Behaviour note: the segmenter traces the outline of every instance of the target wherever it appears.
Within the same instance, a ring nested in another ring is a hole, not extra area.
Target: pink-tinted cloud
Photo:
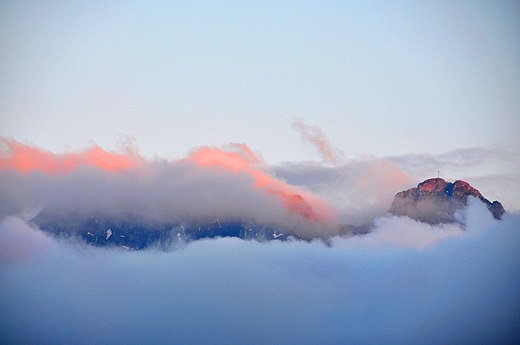
[[[141,157],[136,156],[132,157],[126,155],[107,152],[98,146],[94,146],[82,152],[65,154],[57,154],[32,146],[20,143],[16,141],[0,137],[0,142],[6,150],[0,158],[0,171],[5,170],[17,170],[25,173],[33,171],[39,171],[51,174],[61,174],[70,172],[78,167],[87,166],[95,167],[107,171],[120,171],[136,167]]]
[[[202,168],[216,168],[236,172],[245,172],[253,178],[254,182],[254,186],[260,190],[265,190],[269,195],[281,198],[283,206],[302,217],[309,222],[323,221],[333,225],[336,221],[336,212],[334,208],[327,203],[324,199],[317,197],[302,189],[288,184],[276,178],[264,169],[260,168],[262,160],[257,156],[244,144],[233,144],[234,151],[225,151],[221,149],[204,147],[197,150],[188,158],[188,161],[193,162]]]
[[[304,122],[300,118],[293,117],[292,128],[299,133],[302,139],[306,142],[316,147],[324,159],[329,162],[336,166],[341,161],[343,157],[343,153],[339,150],[333,147],[330,143],[321,129],[315,126],[309,125]]]
[[[204,147],[195,150],[186,158],[174,161],[147,160],[137,154],[135,150],[129,150],[125,153],[106,152],[96,145],[82,152],[57,154],[12,140],[1,138],[5,151],[0,159],[0,173],[5,175],[0,185],[0,196],[4,195],[5,206],[0,206],[0,215],[13,215],[52,205],[67,210],[88,210],[95,209],[115,215],[132,214],[158,221],[170,221],[183,217],[207,219],[213,217],[252,219],[276,223],[302,222],[303,227],[324,227],[333,232],[337,229],[336,210],[325,200],[300,187],[290,185],[271,174],[263,159],[244,144],[230,144],[225,149]]]

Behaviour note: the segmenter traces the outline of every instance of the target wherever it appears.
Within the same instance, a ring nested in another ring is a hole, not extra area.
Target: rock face
[[[462,209],[468,205],[468,197],[471,196],[476,198],[483,202],[496,219],[500,219],[505,211],[500,202],[496,201],[491,202],[483,196],[480,192],[465,181],[459,180],[452,183],[440,178],[432,178],[419,183],[417,187],[413,188],[397,193],[395,197],[389,212],[395,215],[404,215],[416,220],[433,224],[460,222],[456,216],[456,211]]]
[[[174,248],[184,243],[206,238],[223,237],[236,237],[249,240],[250,239],[261,241],[275,239],[286,240],[290,233],[271,227],[238,220],[221,222],[218,218],[212,221],[194,223],[149,223],[130,218],[124,220],[116,219],[100,214],[83,215],[71,214],[62,214],[45,208],[32,220],[40,229],[57,237],[64,238],[74,238],[94,246],[101,246],[120,247],[132,250],[139,250],[151,246],[156,246],[163,249]]]
[[[253,221],[237,220],[222,221],[217,218],[210,221],[163,223],[156,223],[144,222],[131,216],[124,219],[118,219],[98,213],[87,214],[63,213],[47,207],[31,220],[42,230],[60,238],[68,238],[81,241],[94,246],[105,247],[120,247],[131,250],[138,250],[153,246],[163,249],[171,249],[196,240],[219,237],[235,237],[247,240],[265,241],[274,240],[286,241],[290,238],[309,241],[314,238],[303,238],[297,235],[292,229],[274,225],[262,224]],[[339,226],[339,235],[349,236],[365,234],[371,230],[369,225],[356,226],[344,224]]]

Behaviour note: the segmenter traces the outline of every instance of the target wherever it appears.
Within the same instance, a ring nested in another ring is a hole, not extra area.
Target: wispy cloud
[[[301,119],[294,116],[292,122],[292,128],[297,132],[298,132],[303,141],[315,147],[325,161],[331,163],[335,166],[341,163],[344,159],[344,155],[342,151],[332,146],[324,133],[319,127],[307,124]]]
[[[394,163],[386,159],[373,158],[360,160],[350,160],[337,167],[329,167],[318,164],[292,162],[294,163],[286,163],[273,167],[275,175],[294,185],[304,185],[314,193],[323,197],[336,207],[339,211],[341,221],[358,225],[372,221],[375,217],[384,215],[389,209],[395,194],[400,191],[412,187],[417,181],[406,174]]]
[[[491,148],[477,147],[456,149],[442,154],[435,155],[426,153],[424,154],[409,154],[398,156],[388,157],[388,159],[402,167],[406,172],[415,176],[435,176],[439,170],[445,176],[456,175],[462,173],[466,175],[468,171],[473,171],[474,176],[481,174],[492,165],[494,172],[509,172],[518,170],[520,161],[520,155],[506,147],[496,146]]]

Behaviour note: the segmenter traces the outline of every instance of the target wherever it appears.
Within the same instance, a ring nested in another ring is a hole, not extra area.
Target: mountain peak
[[[468,197],[471,196],[476,198],[483,202],[496,219],[500,219],[505,211],[501,203],[496,201],[491,202],[487,199],[475,188],[471,186],[468,182],[461,180],[457,180],[454,182],[449,182],[441,178],[431,178],[419,183],[416,187],[397,193],[395,197],[389,212],[395,215],[406,215],[413,219],[432,224],[450,223],[459,222],[455,215],[457,210],[465,208],[468,204]]]

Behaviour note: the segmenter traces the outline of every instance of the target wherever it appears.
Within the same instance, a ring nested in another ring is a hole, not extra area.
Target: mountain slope
[[[402,216],[407,216],[413,219],[432,224],[460,222],[455,213],[468,205],[468,197],[474,197],[484,203],[495,218],[500,220],[505,211],[501,203],[497,201],[491,202],[487,199],[475,188],[465,181],[457,180],[452,183],[440,178],[432,178],[419,183],[416,187],[397,193],[395,197],[389,212],[395,215]]]

